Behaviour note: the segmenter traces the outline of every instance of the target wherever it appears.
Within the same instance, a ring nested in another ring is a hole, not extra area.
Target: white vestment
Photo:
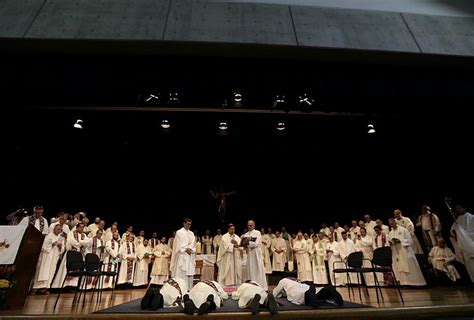
[[[234,240],[238,243],[236,244],[239,245],[241,240],[237,235],[227,233],[222,236],[221,241],[218,247],[217,264],[219,269],[218,276],[218,281],[222,286],[227,287],[231,287],[240,285],[243,281],[242,274],[241,247],[235,247],[231,241]]]
[[[63,224],[62,227],[61,231],[67,235],[70,231],[70,229],[68,225],[67,224]],[[59,224],[59,222],[55,222],[51,224],[50,223],[49,232],[52,233],[55,227],[55,226]]]
[[[169,276],[169,262],[172,252],[172,251],[169,245],[160,243],[160,244],[156,245],[152,252],[155,257],[151,273],[151,283],[156,284],[164,284]]]
[[[170,278],[165,282],[160,291],[163,297],[163,305],[166,309],[166,307],[183,306],[183,301],[182,297],[188,292],[186,281],[180,278]]]
[[[22,219],[18,225],[21,226],[27,226],[31,223],[34,227],[45,235],[49,234],[49,229],[47,220],[43,217],[36,218],[31,216],[27,216]]]
[[[392,250],[392,258],[393,262],[392,264],[395,275],[401,285],[422,286],[426,285],[426,282],[420,268],[411,246],[412,239],[409,231],[405,228],[397,226],[397,227],[391,230],[388,236],[388,240],[392,242],[391,246]],[[401,243],[394,243],[392,239],[398,239]]]
[[[257,294],[260,295],[260,299],[259,303],[263,305],[267,297],[267,293],[265,288],[264,288],[259,284],[254,281],[250,283],[243,283],[237,290],[232,293],[232,300],[238,300],[238,304],[239,308],[243,309],[247,307]]]
[[[466,213],[458,217],[456,221],[452,226],[450,232],[450,239],[453,245],[455,252],[456,260],[464,264],[472,282],[474,282],[474,214]]]
[[[348,239],[339,241],[339,253],[342,261],[347,261],[348,256],[352,253],[355,252],[355,246],[354,242],[350,239],[346,238]],[[357,274],[353,273],[349,274],[351,282],[352,283],[358,283],[358,279]],[[347,278],[347,274],[344,273],[341,275],[343,279],[343,283],[347,283],[348,282]],[[341,265],[337,266],[337,268],[343,268],[343,267],[342,263]]]
[[[84,253],[86,247],[89,243],[90,239],[84,233],[80,234],[75,232],[70,232],[66,239],[66,252],[63,256],[56,276],[51,284],[51,288],[60,288],[67,273],[66,263],[67,257],[67,251],[71,250],[79,252]],[[71,286],[78,286],[78,278],[76,277],[65,280],[64,287]]]
[[[205,235],[203,236],[202,237],[202,254],[212,254],[213,237]]]
[[[455,281],[461,278],[456,269],[453,265],[449,264],[449,262],[454,261],[455,257],[453,252],[447,247],[441,248],[436,246],[432,248],[429,254],[429,259],[434,268],[435,269],[446,273],[450,280]]]
[[[272,272],[272,267],[270,257],[271,238],[267,235],[266,234],[261,236],[262,245],[261,245],[263,260],[264,264],[265,274],[271,274]]]
[[[213,295],[214,301],[218,310],[221,307],[222,301],[228,299],[228,294],[224,291],[222,287],[218,282],[214,281],[209,281],[209,285],[207,282],[199,282],[190,290],[189,295],[190,298],[198,309],[202,304],[206,302],[209,295]]]
[[[283,238],[279,237],[280,238],[274,238],[272,241],[271,250],[273,254],[272,269],[274,271],[283,272],[285,268],[287,246],[285,241]],[[275,252],[278,250],[278,251],[283,251],[279,253]]]
[[[397,223],[398,226],[405,227],[409,232],[412,238],[412,247],[415,254],[424,254],[423,250],[415,233],[415,226],[411,220],[409,218],[405,217],[401,217],[400,219],[396,219]]]
[[[343,281],[344,280],[341,274],[340,273],[334,274],[333,271],[334,268],[343,268],[345,263],[341,263],[340,264],[341,260],[339,252],[339,245],[336,241],[330,242],[328,241],[326,244],[326,250],[330,250],[332,251],[327,253],[329,272],[331,284],[335,286],[340,286],[344,284]]]
[[[184,227],[177,231],[174,240],[173,247],[173,251],[171,259],[171,274],[173,278],[180,278],[187,281],[187,287],[192,288],[192,278],[195,273],[195,268],[196,244],[194,234],[191,230],[186,230]],[[191,254],[186,253],[186,249],[191,249]]]
[[[342,241],[342,232],[344,232],[344,229],[341,227],[336,228],[334,229],[334,233],[338,234],[337,235],[337,239],[338,240],[334,239],[339,242],[341,239]]]
[[[136,265],[136,248],[134,242],[126,241],[121,245],[119,254],[122,260],[118,276],[117,284],[129,283],[129,284],[133,283],[134,272]]]
[[[214,235],[213,242],[214,252],[218,252],[218,249],[221,244],[222,238],[224,236],[220,235],[216,235],[215,237]]]
[[[297,274],[298,280],[303,282],[308,281],[313,281],[312,271],[310,259],[307,246],[307,241],[303,239],[294,241],[293,246],[293,250],[295,253],[297,264]]]
[[[365,236],[360,238],[355,245],[355,251],[359,251],[363,253],[363,258],[366,259],[372,260],[373,256],[373,240],[372,236],[367,235]],[[375,284],[373,273],[364,273],[363,276],[365,280],[366,285],[369,286],[374,286]],[[371,268],[372,266],[371,262],[367,260],[363,260],[363,267],[366,268]],[[374,233],[375,235],[375,230]]]
[[[103,251],[105,250],[105,246],[104,242],[100,239],[93,237],[95,238],[90,238],[89,242],[88,243],[84,248],[85,252],[84,256],[90,253],[93,254],[97,255],[102,262]],[[86,285],[86,290],[89,290],[96,287],[97,279],[98,278],[94,278],[90,277],[87,284]],[[80,288],[83,288],[82,284]]]
[[[349,233],[350,233],[350,237],[354,242],[355,244],[357,240],[357,237],[360,233],[360,227],[358,226],[354,227],[351,227]]]
[[[296,305],[305,305],[304,297],[305,293],[309,290],[310,286],[306,284],[298,282],[294,280],[286,278],[282,278],[279,282],[277,286],[273,289],[273,294],[276,298],[280,298],[286,295],[286,299],[290,302]],[[317,293],[323,288],[318,286],[315,291]]]
[[[56,235],[52,232],[45,236],[42,247],[41,252],[37,264],[37,266],[32,289],[48,289],[51,285],[60,255],[64,252],[65,248],[65,243],[64,238],[60,235]],[[60,245],[60,249],[58,245]]]
[[[256,282],[262,286],[267,291],[267,283],[264,266],[261,247],[261,233],[257,230],[247,231],[247,233],[241,237],[243,238],[250,238],[247,250],[247,267],[248,279]]]
[[[316,241],[318,242],[313,243],[312,260],[313,281],[315,284],[319,284],[323,285],[328,284],[327,271],[326,272],[325,260],[327,260],[326,249],[326,243],[321,240]]]
[[[148,277],[149,265],[151,260],[152,254],[151,247],[147,245],[146,248],[142,242],[137,248],[137,260],[135,269],[135,273],[133,282],[133,286],[142,286],[148,284]]]
[[[105,271],[110,271],[117,272],[119,264],[120,257],[119,256],[120,245],[119,241],[114,240],[110,240],[105,243],[105,247],[103,269]],[[113,288],[113,281],[112,277],[104,277],[103,288]]]
[[[418,220],[417,226],[421,226],[423,232],[423,236],[425,240],[425,242],[429,247],[433,247],[437,245],[437,239],[436,237],[437,233],[441,231],[441,225],[439,219],[436,214],[432,213],[428,213],[426,214],[422,214],[419,218],[419,222]]]
[[[374,227],[376,226],[376,222],[372,220],[368,223],[366,221],[365,225],[368,237],[369,236],[373,236],[371,235],[375,234],[375,232]]]

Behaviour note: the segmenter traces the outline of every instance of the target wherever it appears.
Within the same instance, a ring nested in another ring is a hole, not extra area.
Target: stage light
[[[228,124],[225,122],[220,122],[218,127],[219,129],[224,131],[228,129]]]
[[[157,94],[149,94],[146,98],[145,100],[146,102],[155,101],[155,102],[159,100],[159,93],[155,93]]]
[[[277,130],[280,131],[284,131],[286,129],[286,125],[285,122],[279,122],[276,127]]]
[[[79,119],[77,119],[73,126],[74,128],[79,129],[83,129],[83,120]]]
[[[286,102],[286,96],[284,95],[277,95],[275,101],[275,103],[280,104],[282,104]]]
[[[369,124],[368,127],[368,134],[374,134],[376,132],[375,128],[373,124]]]
[[[161,127],[164,129],[168,129],[170,128],[170,124],[168,120],[165,119],[161,121]]]
[[[238,92],[234,92],[233,95],[233,101],[237,103],[242,101],[242,94]]]
[[[311,112],[313,105],[315,102],[315,100],[307,93],[298,96],[298,100],[301,112]]]

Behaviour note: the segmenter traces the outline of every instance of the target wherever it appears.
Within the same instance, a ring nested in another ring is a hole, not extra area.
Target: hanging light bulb
[[[170,124],[168,120],[165,119],[161,121],[161,127],[164,129],[168,129],[170,128]]]
[[[375,128],[373,124],[369,124],[368,127],[368,134],[374,134],[376,132]]]
[[[225,122],[220,122],[218,128],[221,130],[227,130],[228,128],[228,124]]]
[[[83,120],[79,119],[77,119],[73,126],[74,128],[79,129],[83,129]]]

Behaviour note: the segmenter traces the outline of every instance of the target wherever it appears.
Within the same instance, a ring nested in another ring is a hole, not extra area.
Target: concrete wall
[[[474,17],[461,17],[368,10],[271,4],[214,2],[194,0],[0,0],[0,38],[35,39],[114,40],[200,42],[211,43],[275,45],[369,50],[470,56],[474,56]]]

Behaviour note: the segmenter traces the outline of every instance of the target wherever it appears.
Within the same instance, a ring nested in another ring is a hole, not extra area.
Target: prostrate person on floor
[[[244,309],[248,308],[254,316],[260,312],[260,307],[263,307],[269,310],[271,314],[276,314],[278,311],[278,305],[272,293],[268,293],[261,285],[254,281],[249,280],[242,284],[237,290],[232,293],[232,300],[238,300],[238,304],[239,308]]]
[[[189,292],[190,293],[183,296],[184,308],[184,313],[191,315],[194,314],[195,310],[198,309],[198,316],[220,308],[224,300],[229,299],[227,294],[219,283],[215,281],[206,280],[198,282]]]

